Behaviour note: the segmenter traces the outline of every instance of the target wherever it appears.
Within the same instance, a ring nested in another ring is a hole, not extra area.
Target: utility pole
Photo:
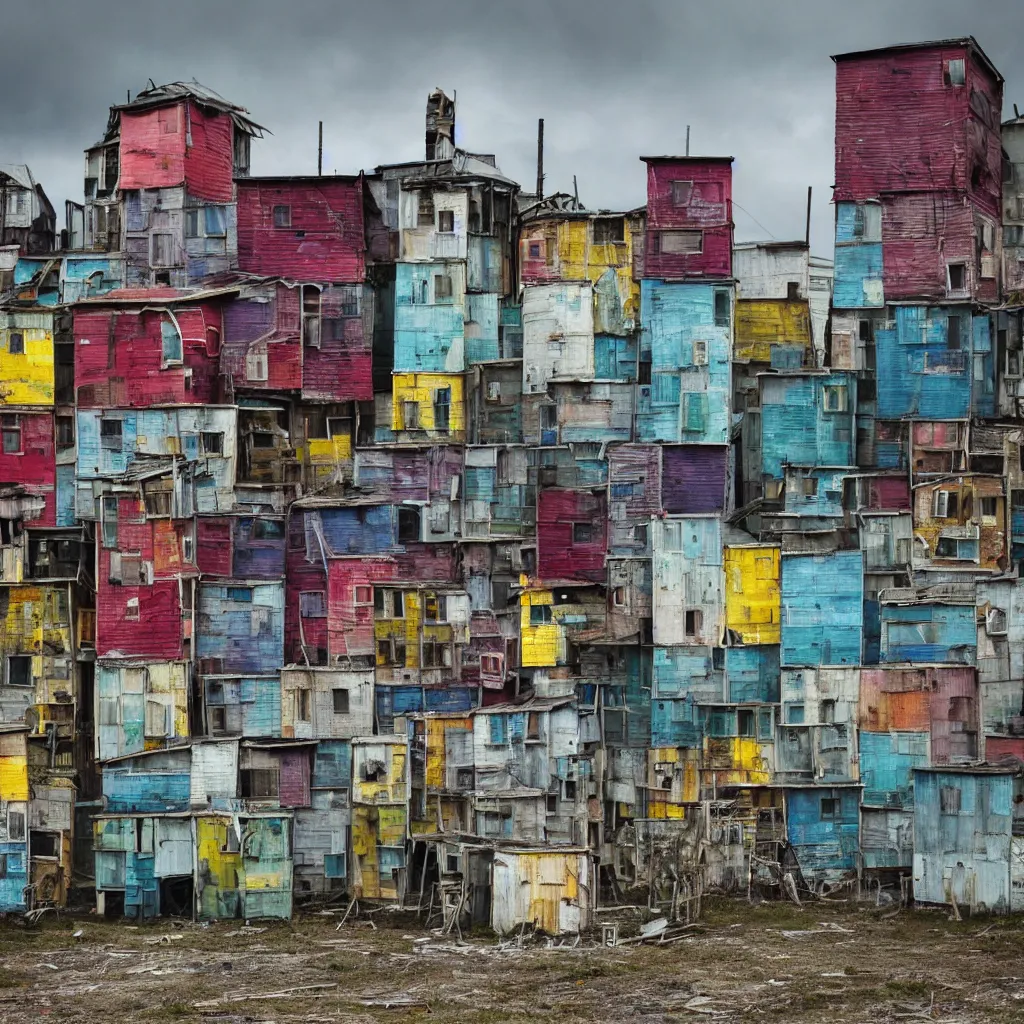
[[[544,149],[544,120],[542,117],[538,122],[537,151],[537,173],[536,190],[538,201],[543,199],[544,191],[544,169],[543,165]]]
[[[317,175],[322,176],[323,139],[323,123],[321,119],[318,124],[318,147],[317,170]]]

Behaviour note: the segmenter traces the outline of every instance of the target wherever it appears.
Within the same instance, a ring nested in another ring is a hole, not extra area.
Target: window
[[[296,718],[298,721],[307,722],[311,720],[311,690],[303,688],[295,690],[295,698]]]
[[[822,388],[823,407],[823,411],[835,413],[847,411],[847,390],[845,386],[839,385],[827,385]]]
[[[122,451],[122,421],[119,419],[109,419],[103,418],[100,423],[101,448],[107,450]]]
[[[961,317],[958,315],[951,315],[946,317],[947,331],[947,350],[959,350],[961,346]]]
[[[264,382],[268,380],[268,347],[266,342],[255,342],[249,348],[246,355],[246,376],[249,381],[256,382]]]
[[[206,206],[204,210],[205,233],[207,237],[225,237],[227,233],[226,216],[226,209],[222,206]]]
[[[233,145],[233,169],[235,176],[247,176],[250,168],[250,137],[248,133],[236,127],[234,132]]]
[[[276,228],[287,228],[291,227],[291,213],[290,206],[286,205],[275,205],[273,208],[273,226]]]
[[[552,623],[552,610],[550,605],[537,605],[535,604],[530,606],[530,626],[536,626],[546,624]]]
[[[375,606],[375,597],[374,588],[370,585],[357,585],[354,589],[354,602],[355,606]]]
[[[447,598],[445,594],[424,593],[424,617],[427,622],[443,623],[448,621],[447,616]]]
[[[486,402],[500,402],[501,396],[501,385],[499,381],[489,381],[487,383]]]
[[[434,418],[434,429],[440,431],[449,431],[450,425],[451,387],[443,387],[435,389],[433,406]]]
[[[196,238],[201,237],[200,230],[200,208],[193,207],[185,210],[185,234],[186,238]]]
[[[687,637],[696,637],[700,635],[702,630],[702,612],[699,610],[688,610],[685,614],[685,633]]]
[[[201,451],[206,455],[223,455],[224,434],[220,432],[201,432],[200,437]]]
[[[856,205],[854,212],[853,237],[866,242],[881,241],[881,207],[874,203]]]
[[[432,193],[421,191],[417,194],[417,226],[433,226],[435,222],[434,215],[434,205]]]
[[[32,672],[31,668],[32,660],[31,656],[10,656],[7,660],[7,685],[14,686],[32,686]]]
[[[624,218],[597,218],[593,223],[593,244],[623,243],[625,230]]]
[[[493,677],[503,676],[503,655],[491,653],[492,654],[482,654],[480,660],[481,674]]]
[[[988,518],[995,519],[997,515],[998,501],[996,497],[981,497],[981,506],[983,518]]]
[[[805,707],[803,703],[787,704],[786,711],[786,724],[795,725],[803,724],[805,720]]]
[[[251,588],[245,587],[228,587],[226,591],[226,600],[241,603],[251,603],[253,598],[253,593]]]
[[[300,592],[300,616],[303,618],[326,618],[326,600],[324,591]]]
[[[415,430],[419,429],[419,404],[415,401],[407,400],[402,402],[402,416],[403,428],[406,430]]]
[[[818,479],[815,477],[806,477],[801,480],[802,495],[806,497],[816,497],[818,489]]]
[[[543,254],[542,249],[543,243],[540,241],[530,241],[528,245],[528,251],[529,259],[534,260],[541,259]]]
[[[22,452],[22,439],[20,417],[16,414],[3,414],[0,418],[0,431],[2,431],[2,450],[4,454],[17,454]]]
[[[406,648],[404,640],[395,639],[377,641],[377,665],[390,665],[396,667],[406,667]]]
[[[821,721],[826,724],[833,724],[835,721],[836,700],[832,699],[827,699],[821,701]]]
[[[152,238],[152,267],[169,267],[175,265],[174,252],[174,236],[168,233],[153,233]]]
[[[692,191],[693,185],[693,180],[677,180],[671,182],[672,190],[672,200],[673,206],[680,207],[688,205]]]
[[[140,605],[139,598],[134,597],[127,600],[125,614],[125,619],[129,621],[140,621]]]
[[[666,254],[700,254],[703,250],[703,234],[699,231],[690,231],[671,230],[662,232],[654,237],[660,245],[660,252]]]
[[[934,492],[933,501],[933,514],[935,518],[957,518],[959,501],[957,492],[938,490]]]
[[[116,548],[118,535],[118,501],[115,495],[104,495],[101,501],[102,537],[103,548]]]
[[[591,523],[587,522],[575,522],[573,525],[573,544],[588,544],[592,542],[593,538],[593,527]]]
[[[172,506],[173,492],[169,489],[161,488],[151,485],[144,485],[144,502],[147,516],[156,517],[170,517],[172,513]]]
[[[986,617],[986,632],[990,635],[1005,635],[1007,631],[1007,614],[1005,610],[1000,608],[992,607],[988,611]]]
[[[840,807],[840,800],[830,797],[822,797],[820,801],[820,820],[829,820],[834,819],[838,816]]]
[[[739,710],[737,713],[737,734],[741,737],[751,737],[755,736],[755,714],[753,710]]]
[[[349,713],[350,703],[349,691],[341,688],[334,688],[332,691],[333,713],[344,715]]]
[[[693,366],[704,366],[708,365],[708,358],[707,341],[703,340],[695,340],[693,343]]]
[[[161,321],[162,362],[165,366],[172,363],[181,364],[183,357],[182,337],[176,325],[170,321]]]
[[[626,587],[615,587],[612,594],[613,600],[613,605],[616,607],[624,607],[626,604]]]
[[[56,432],[56,443],[59,450],[67,449],[74,446],[75,442],[75,421],[73,416],[64,416],[58,415],[55,420]]]
[[[716,289],[714,293],[714,314],[715,326],[720,327],[729,328],[731,321],[731,310],[730,295],[728,291],[724,289]]]
[[[633,529],[633,537],[635,543],[646,547],[648,540],[648,524],[636,524]]]
[[[441,641],[423,640],[422,648],[421,664],[423,668],[432,668],[451,667],[451,649],[447,643]]]
[[[947,287],[949,292],[964,292],[967,288],[967,267],[965,263],[952,263],[947,266],[948,281],[947,279]]]
[[[302,330],[303,342],[307,347],[320,348],[321,340],[321,292],[319,288],[307,285],[302,287]]]
[[[22,332],[10,332],[8,340],[8,351],[10,355],[20,354],[24,354],[24,336]]]
[[[449,234],[454,233],[455,229],[454,220],[454,210],[439,210],[437,213],[437,232]]]
[[[421,535],[421,514],[420,509],[414,506],[403,506],[398,508],[398,539],[399,543],[419,542]]]
[[[965,84],[965,60],[962,58],[949,60],[946,64],[944,74],[944,81],[946,85],[953,86],[961,86]]]
[[[434,275],[434,299],[435,303],[447,303],[452,301],[453,291],[452,278],[448,275],[440,275]]]
[[[940,787],[940,811],[944,814],[959,814],[961,807],[961,791],[960,787],[946,786]]]
[[[239,771],[242,798],[249,799],[273,798],[279,795],[279,773],[277,769],[258,769],[246,768]],[[230,826],[227,831],[229,837],[234,833],[234,829]]]

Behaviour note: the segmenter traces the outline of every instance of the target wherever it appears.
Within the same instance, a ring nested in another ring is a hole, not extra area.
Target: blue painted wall
[[[363,505],[340,508],[324,509],[305,513],[306,549],[315,555],[321,551],[314,523],[318,523],[329,555],[369,555],[381,553],[397,547],[397,511],[394,505]]]
[[[717,669],[712,648],[697,646],[656,646],[653,652],[653,679],[652,698],[656,700],[691,696],[700,701],[720,703],[723,699],[723,651],[719,649]]]
[[[159,770],[146,770],[146,759],[104,765],[102,771],[102,787],[105,811],[113,813],[153,813],[189,810],[190,779],[189,763],[186,757],[183,769],[177,771],[166,768]]]
[[[893,419],[910,416],[926,419],[969,418],[973,407],[978,415],[994,415],[994,399],[990,329],[988,316],[975,317],[973,323],[965,307],[900,306],[895,308],[895,319],[890,327],[876,330],[877,390],[878,418]],[[959,316],[959,338],[949,339],[949,316]],[[980,378],[977,385],[977,402],[972,404],[972,377],[976,370]],[[973,349],[978,346],[978,367],[974,366]]]
[[[728,683],[728,701],[733,702],[753,702],[776,703],[780,701],[780,645],[752,645],[726,648],[726,672]]]
[[[829,374],[762,377],[761,394],[762,416],[762,473],[773,479],[782,479],[784,475],[783,465],[840,467],[855,465],[856,439],[854,425],[856,402],[856,380],[854,374],[841,371]],[[846,412],[825,412],[825,388],[845,388]]]
[[[0,912],[21,911],[26,909],[24,890],[28,883],[28,863],[26,842],[0,842],[0,855],[6,857],[6,873],[0,879]]]
[[[782,637],[781,664],[797,666],[830,665],[856,665],[860,663],[863,627],[863,583],[862,554],[858,551],[841,551],[822,555],[782,555],[781,623]]]
[[[787,475],[784,510],[788,513],[805,516],[841,517],[843,513],[842,500],[843,482],[847,474],[833,469],[814,469],[807,472],[801,471],[793,471]],[[807,493],[803,482],[806,478],[815,481],[812,493]]]
[[[352,753],[350,740],[320,740],[317,747],[314,760],[311,783],[312,788],[350,788],[352,775]]]
[[[825,878],[854,870],[859,843],[859,806],[860,790],[855,787],[844,788],[811,787],[786,790],[787,832],[804,875]]]
[[[923,732],[894,731],[890,733],[877,733],[861,731],[859,735],[860,773],[864,788],[863,804],[870,806],[900,808],[913,807],[913,767],[928,765],[928,734]]]
[[[271,674],[279,670],[283,663],[284,583],[262,583],[247,587],[231,587],[217,584],[201,583],[199,588],[196,651],[197,658],[221,659],[221,673]]]
[[[977,651],[976,612],[973,605],[918,604],[910,606],[882,605],[880,659],[882,663],[901,662],[950,662],[958,664],[975,664]]]
[[[425,284],[428,301],[434,295],[432,277],[449,271],[448,263],[397,263],[396,268],[394,339],[394,371],[399,372],[460,372],[465,370],[463,345],[464,331],[464,308],[458,295],[453,295],[453,301],[440,303],[413,301],[419,298]],[[453,275],[453,285],[458,286]]]
[[[599,379],[605,379],[623,381],[636,381],[637,372],[638,344],[635,336],[626,337],[606,334],[595,334],[595,376]]]
[[[692,699],[651,700],[651,747],[695,747],[700,745],[701,737],[696,703]]]
[[[279,737],[281,733],[281,685],[279,676],[235,679],[204,679],[207,708],[224,707],[230,735],[266,738]]]
[[[498,295],[494,292],[488,293],[467,293],[465,312],[465,361],[467,365],[499,359],[499,304]]]
[[[883,274],[883,254],[881,240],[867,241],[855,234],[857,204],[852,202],[841,202],[836,204],[835,269],[833,292],[833,303],[836,308],[845,309],[872,307],[881,307],[884,303],[882,284]]]
[[[651,353],[652,384],[640,390],[637,415],[638,440],[728,444],[731,421],[731,385],[732,289],[705,284],[673,283],[647,279],[641,282],[642,351]],[[729,324],[715,324],[715,294],[723,290],[729,297]],[[707,365],[695,365],[694,360],[694,341],[705,341]]]

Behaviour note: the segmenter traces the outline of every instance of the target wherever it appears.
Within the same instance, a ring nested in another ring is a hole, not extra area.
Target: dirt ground
[[[687,1021],[841,1022],[938,1021],[947,1023],[1024,1022],[1024,921],[988,918],[951,922],[943,912],[877,910],[872,903],[749,906],[744,900],[719,898],[706,903],[704,917],[691,936],[668,944],[601,947],[595,937],[582,938],[576,946],[549,946],[543,938],[516,948],[482,936],[464,942],[404,926],[380,912],[376,930],[361,920],[337,929],[338,917],[309,913],[259,931],[228,921],[206,927],[167,920],[140,927],[76,917],[51,917],[32,929],[16,921],[0,922],[0,1021],[141,1021],[300,1022],[481,1024],[526,1020],[678,1022]],[[621,935],[637,932],[639,916],[620,915]]]

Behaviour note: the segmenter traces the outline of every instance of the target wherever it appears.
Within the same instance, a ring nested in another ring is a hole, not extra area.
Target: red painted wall
[[[238,182],[238,241],[240,270],[264,275],[280,275],[308,282],[361,282],[365,279],[363,201],[363,180],[358,178],[277,179],[246,179]],[[274,227],[274,206],[290,206],[290,226]]]
[[[233,177],[233,123],[229,114],[221,113],[205,113],[191,102],[188,109],[191,144],[186,147],[184,163],[185,179],[188,195],[213,201],[229,202],[234,198]]]
[[[212,302],[190,307],[173,307],[182,333],[183,364],[162,368],[161,320],[168,315],[157,310],[141,310],[137,307],[76,310],[74,314],[75,376],[79,406],[84,408],[143,407],[164,404],[211,404],[218,400],[217,374],[221,329],[220,307]],[[192,369],[190,387],[186,388],[186,369]]]
[[[279,284],[261,290],[257,296],[242,296],[230,303],[224,312],[224,342],[221,359],[221,371],[231,374],[236,387],[268,391],[299,390],[302,382],[302,349],[299,289]],[[246,375],[247,355],[253,342],[258,339],[267,342],[267,363],[268,377],[266,381],[250,381]]]
[[[538,573],[541,579],[577,579],[601,582],[605,581],[605,563],[607,520],[606,503],[604,494],[546,489],[539,492],[537,517]],[[585,523],[591,526],[591,540],[587,542],[573,542],[573,523]]]
[[[999,211],[1001,172],[1001,146],[999,124],[1002,102],[1002,85],[963,45],[867,54],[836,60],[835,201],[874,199],[885,190],[966,189],[977,203],[994,215]],[[949,59],[966,59],[966,84],[959,87],[945,84],[944,69]]]
[[[456,545],[441,543],[405,544],[405,551],[395,554],[396,578],[409,581],[414,584],[422,582],[447,583],[457,583]]]
[[[985,745],[985,760],[992,763],[997,763],[1005,758],[1015,758],[1019,760],[1024,760],[1024,737],[1007,737],[986,736],[984,741]]]
[[[231,518],[222,518],[198,517],[196,529],[197,541],[196,552],[199,571],[205,576],[218,576],[230,579],[232,571],[233,543],[233,524]]]
[[[328,650],[328,618],[303,619],[300,627],[300,593],[308,591],[327,591],[327,574],[321,561],[309,562],[305,556],[305,544],[303,540],[301,549],[293,550],[290,545],[286,555],[285,612],[285,658],[287,663],[305,664],[302,643],[303,637],[311,658],[317,648]],[[289,544],[294,538],[303,537],[303,515],[292,515],[289,525]]]
[[[185,185],[190,196],[228,203],[233,197],[233,123],[229,115],[220,113],[207,115],[193,103],[185,101],[152,110],[121,112],[120,176],[119,185],[121,189],[169,187]]]
[[[644,257],[644,276],[652,279],[675,280],[694,277],[731,277],[732,217],[732,167],[730,159],[675,158],[666,160],[648,160],[647,226]],[[661,252],[660,232],[667,230],[703,231],[703,251],[694,255]],[[673,181],[691,181],[693,185],[686,204],[675,206]]]
[[[980,263],[976,256],[976,217],[980,216],[966,194],[944,191],[889,195],[882,199],[883,290],[887,301],[924,298],[943,299],[947,296],[947,263],[964,262],[968,266],[969,290],[973,297],[987,301],[998,301],[998,290],[996,277],[980,277]],[[989,218],[992,238],[999,229],[996,220]],[[994,274],[995,260],[993,255],[992,264]]]
[[[355,602],[355,586],[382,584],[397,578],[395,562],[389,558],[359,558],[332,558],[328,564],[328,647],[331,663],[339,655],[375,656],[376,648],[374,633],[374,610],[372,605],[356,607]]]
[[[366,294],[361,316],[343,316],[340,291],[327,287],[322,294],[322,320],[320,349],[305,347],[303,353],[302,380],[302,396],[319,402],[373,401],[372,366],[372,333],[373,311],[371,299]]]
[[[0,452],[0,485],[20,485],[30,494],[43,497],[46,503],[42,517],[32,521],[32,526],[56,526],[56,501],[55,488],[56,472],[53,415],[51,411],[35,413],[18,413],[21,432],[21,454]]]

